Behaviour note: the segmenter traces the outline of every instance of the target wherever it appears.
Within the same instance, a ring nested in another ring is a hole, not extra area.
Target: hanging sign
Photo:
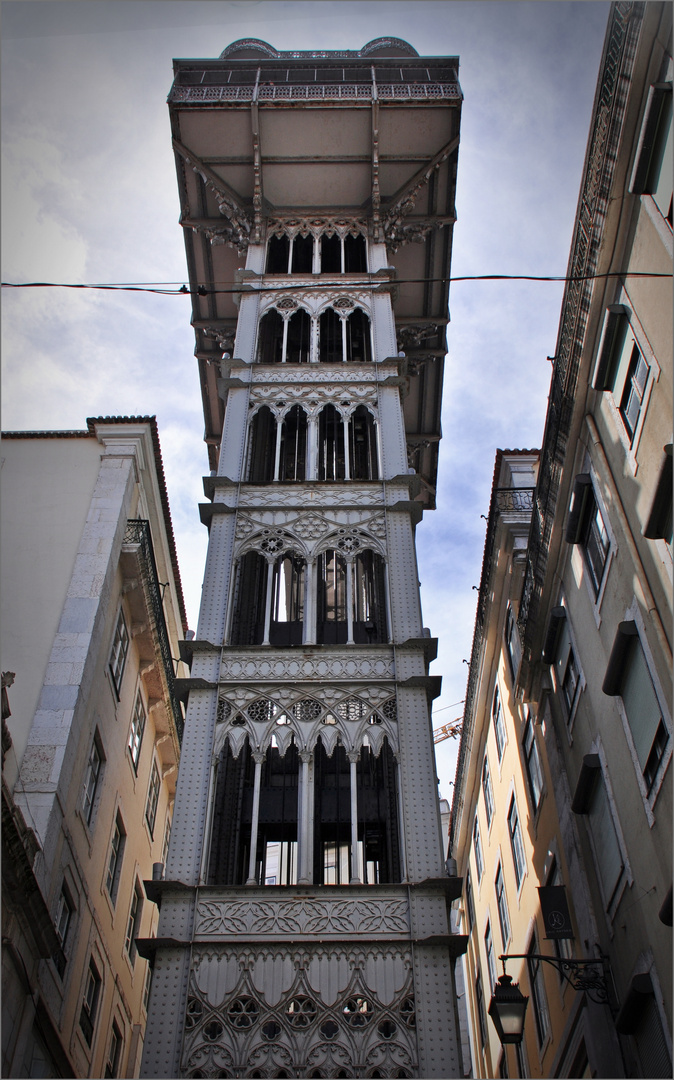
[[[545,939],[570,939],[574,938],[566,895],[565,886],[547,886],[538,888],[545,930]]]

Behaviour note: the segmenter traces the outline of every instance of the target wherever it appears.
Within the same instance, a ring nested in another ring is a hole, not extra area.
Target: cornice
[[[614,3],[604,46],[603,60],[596,94],[585,166],[575,223],[563,302],[531,529],[528,555],[518,622],[523,640],[523,655],[519,679],[520,686],[526,689],[531,680],[534,642],[546,576],[563,462],[575,406],[579,372],[594,284],[591,275],[596,271],[618,156],[637,46],[644,14],[644,3]]]

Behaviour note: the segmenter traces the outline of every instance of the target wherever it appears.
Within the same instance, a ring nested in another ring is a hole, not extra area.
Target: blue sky
[[[166,98],[172,81],[172,57],[216,57],[233,39],[258,36],[280,49],[353,49],[389,33],[409,41],[421,55],[459,55],[463,104],[452,274],[564,274],[566,266],[609,5],[603,2],[444,0],[333,2],[281,0],[110,0],[2,2],[2,281],[117,282],[184,282],[186,271]],[[202,476],[208,469],[188,297],[45,289],[3,291],[3,429],[83,428],[87,415],[157,414],[189,623],[196,626],[207,538],[198,516]],[[562,293],[559,283],[471,282],[451,286],[437,511],[427,514],[417,530],[424,621],[441,643],[432,672],[443,676],[443,694],[434,706],[434,727],[461,716],[471,645],[485,528],[496,449],[538,447],[542,434]],[[447,740],[437,748],[441,794],[450,799],[458,743]]]

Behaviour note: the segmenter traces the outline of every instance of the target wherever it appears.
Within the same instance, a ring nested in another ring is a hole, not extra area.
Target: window
[[[254,415],[250,423],[248,441],[248,455],[247,480],[251,483],[270,483],[274,480],[275,468],[276,438],[277,422],[270,409],[265,404]]]
[[[159,771],[156,760],[153,760],[151,776],[146,808],[146,819],[152,838],[154,838],[154,830],[160,791],[161,781]]]
[[[473,842],[477,875],[478,881],[481,879],[484,867],[480,833],[478,818],[476,815],[473,828]]]
[[[129,647],[129,637],[123,610],[120,608],[115,631],[109,664],[109,668],[117,698],[119,700],[123,674]]]
[[[535,735],[535,729],[533,719],[528,709],[524,728],[523,745],[526,772],[530,796],[534,810],[538,809],[541,801],[543,788],[543,776],[541,762]]]
[[[289,262],[290,242],[288,236],[284,235],[282,236],[271,236],[268,242],[267,253],[266,273],[271,274],[285,274],[289,272]]]
[[[511,678],[514,685],[520,665],[522,650],[516,619],[511,605],[509,604],[506,612],[505,631],[505,641]]]
[[[566,662],[561,684],[563,698],[566,706],[567,721],[571,719],[580,682],[580,674],[573,647],[569,644]]]
[[[647,793],[651,793],[660,770],[661,764],[669,743],[669,734],[651,676],[635,621],[628,620],[619,624],[603,685],[604,694],[620,697]]]
[[[332,308],[327,308],[319,317],[319,362],[328,363],[340,363],[344,360],[343,349],[342,322],[336,311]]]
[[[62,885],[56,912],[55,927],[61,946],[61,952],[55,955],[54,961],[61,978],[65,970],[66,959],[64,953],[70,928],[75,910],[75,906],[65,880]]]
[[[149,963],[147,963],[143,991],[143,997],[142,1001],[143,1007],[147,1015],[152,981],[152,969]]]
[[[299,234],[291,239],[287,235],[277,236],[271,236],[268,242],[267,251],[266,274],[311,274],[313,269],[314,237],[310,234],[303,236]]]
[[[596,500],[590,474],[579,474],[576,478],[567,522],[566,537],[567,542],[581,546],[595,596],[599,594],[607,563],[610,547],[610,540],[602,514]]]
[[[67,887],[64,881],[60,894],[56,917],[56,930],[62,946],[66,943],[68,931],[74,910],[74,905]]]
[[[360,308],[356,308],[344,319],[330,306],[323,311],[319,318],[319,361],[328,363],[355,362],[368,362],[372,360],[370,321],[368,315]]]
[[[321,273],[367,273],[367,254],[365,238],[361,235],[347,235],[343,240],[336,234],[328,235],[324,234],[320,239],[320,267]]]
[[[321,273],[342,273],[342,243],[340,238],[336,233],[329,236],[324,234],[320,240],[320,257]]]
[[[481,972],[478,971],[475,976],[475,991],[480,1040],[480,1046],[485,1047],[487,1040],[487,1022],[483,988],[482,985]]]
[[[356,644],[387,643],[388,633],[386,607],[385,563],[381,555],[368,549],[358,553],[353,563],[352,575],[353,597],[353,639]]]
[[[554,672],[557,691],[560,696],[567,725],[571,726],[574,716],[583,681],[581,670],[571,641],[571,630],[565,606],[558,606],[552,610],[542,657],[544,661],[554,664]]]
[[[494,812],[494,799],[488,759],[485,754],[482,771],[482,785],[487,823],[490,827]]]
[[[629,365],[620,403],[620,413],[628,435],[631,442],[633,442],[641,412],[650,368],[635,342],[632,349]]]
[[[338,551],[329,550],[321,553],[317,561],[318,571],[318,630],[317,639],[319,644],[342,644],[347,642],[347,632],[346,561]]]
[[[610,908],[623,876],[624,862],[612,813],[602,769],[594,770],[595,778],[587,809],[588,821],[592,837],[595,857],[594,864],[604,898],[606,910]]]
[[[345,237],[343,242],[344,252],[344,269],[346,273],[367,273],[367,256],[365,238],[361,235],[354,236],[350,234]]]
[[[93,957],[91,957],[87,974],[83,999],[80,1014],[79,1023],[87,1045],[91,1046],[96,1019],[101,987],[101,977]]]
[[[282,482],[295,481],[301,481],[305,480],[306,462],[307,430],[307,418],[303,409],[296,405],[287,412],[282,421],[279,454],[279,465],[277,479]]]
[[[629,308],[620,304],[614,304],[607,308],[592,384],[594,389],[609,392],[612,396],[611,410],[622,422],[624,431],[621,435],[633,457],[651,386],[651,366],[635,336],[635,326],[630,322],[632,314]]]
[[[368,362],[372,360],[370,329],[370,320],[362,309],[356,308],[348,317],[346,324],[346,360],[350,362]]]
[[[267,561],[260,552],[252,550],[242,555],[238,561],[235,578],[234,598],[232,620],[230,634],[230,644],[240,646],[257,645],[262,644],[264,636],[268,567]]]
[[[496,687],[493,700],[492,714],[499,762],[502,761],[506,738],[505,725],[498,687]]]
[[[272,585],[271,618],[269,632],[269,641],[271,645],[279,646],[302,645],[304,606],[304,561],[302,557],[288,550],[275,561],[272,571]]]
[[[373,416],[365,406],[359,405],[352,415],[349,424],[349,445],[350,477],[354,480],[378,480],[377,444],[376,429]]]
[[[468,933],[472,931],[473,926],[475,922],[475,915],[474,900],[470,875],[470,870],[467,869],[465,879],[466,913],[467,913]]]
[[[319,416],[319,467],[318,480],[323,481],[333,481],[345,479],[345,436],[343,419],[333,405],[327,405],[321,412]]]
[[[240,557],[236,571],[234,597],[229,643],[236,645],[254,645],[269,644],[281,646],[302,644],[305,583],[305,563],[301,556],[290,550],[283,553],[271,564],[259,551],[251,550]],[[268,589],[272,590],[268,607]]]
[[[83,797],[83,814],[87,824],[91,824],[103,761],[103,757],[95,734],[85,773]]]
[[[369,549],[359,551],[349,564],[339,550],[331,549],[320,553],[317,562],[318,575],[317,594],[317,640],[319,644],[342,644],[352,640],[355,644],[384,643],[388,642],[388,628],[386,606],[385,562],[379,554]]]
[[[601,512],[593,497],[588,512],[582,542],[586,565],[588,566],[595,595],[598,595],[607,561],[610,543],[608,535]]]
[[[546,996],[543,978],[542,961],[535,959],[534,955],[539,953],[537,938],[535,932],[529,946],[527,963],[531,993],[532,1006],[539,1049],[543,1046],[550,1029],[550,1023]]]
[[[113,1021],[109,1047],[104,1076],[106,1078],[114,1078],[118,1076],[118,1072],[121,1055],[123,1040],[120,1029],[116,1021]]]
[[[291,268],[290,272],[294,274],[311,274],[313,266],[313,255],[314,239],[312,235],[303,236],[298,234],[293,238],[292,245]]]
[[[119,811],[116,818],[111,841],[106,877],[106,889],[113,904],[116,898],[121,868],[126,835]]]
[[[132,895],[131,904],[127,924],[127,928],[125,940],[125,949],[131,963],[134,963],[137,951],[135,941],[139,931],[143,902],[143,894],[140,884],[136,881]]]
[[[515,800],[513,795],[508,815],[508,825],[516,879],[517,888],[519,888],[526,872],[526,863],[521,830]]]
[[[260,320],[258,332],[257,362],[261,364],[272,364],[282,362],[283,353],[284,322],[280,312],[275,309],[271,309]]]
[[[164,867],[166,869],[169,847],[172,821],[170,815],[167,814],[165,825],[164,835],[162,847],[162,856],[161,860]]]
[[[278,318],[274,318],[272,312],[268,312],[260,322],[260,329],[258,353],[259,363],[308,363],[311,358],[311,317],[304,308],[300,308],[284,319],[278,311],[274,310]]]
[[[140,691],[140,689],[137,693],[130,729],[128,743],[128,748],[135,773],[137,774],[143,735],[146,719],[146,714]]]
[[[522,1043],[515,1044],[517,1067],[517,1071],[516,1075],[521,1078],[526,1078],[528,1074],[524,1041],[520,1042]]]
[[[497,980],[497,971],[493,940],[490,923],[488,920],[484,936],[485,948],[491,991],[492,993]]]
[[[495,887],[502,942],[504,950],[510,938],[510,927],[509,916],[505,886],[501,864],[499,862],[495,882]]]

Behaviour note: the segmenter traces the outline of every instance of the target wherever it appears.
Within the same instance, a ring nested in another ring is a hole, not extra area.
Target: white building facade
[[[449,908],[461,885],[445,871],[430,713],[440,680],[428,674],[435,644],[422,624],[414,534],[424,508],[433,508],[451,245],[461,96],[455,58],[421,58],[403,41],[379,39],[358,52],[280,53],[260,41],[235,42],[217,61],[176,61],[170,104],[211,465],[202,515],[210,534],[198,631],[184,649],[191,662],[188,706],[166,879],[149,890],[161,906],[157,940],[144,947],[154,954],[154,978],[142,1071],[145,1076],[462,1076],[453,965],[466,940],[451,932]]]

